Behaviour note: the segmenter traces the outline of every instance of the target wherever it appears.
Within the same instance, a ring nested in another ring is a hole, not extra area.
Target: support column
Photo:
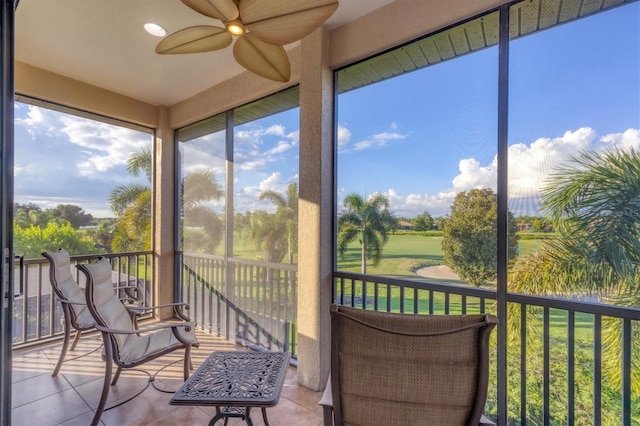
[[[155,290],[154,305],[173,303],[174,287],[174,215],[175,169],[174,165],[175,151],[174,130],[169,125],[169,109],[165,107],[158,107],[159,116],[154,146],[154,179],[153,216],[154,220],[153,227],[154,276]],[[160,311],[159,316],[164,319],[173,315],[172,308]]]
[[[299,255],[298,266],[298,383],[314,390],[323,390],[329,373],[330,361],[330,339],[329,306],[331,302],[331,289],[333,229],[333,72],[328,68],[329,39],[327,32],[320,28],[301,41],[300,115],[300,165],[298,251]]]

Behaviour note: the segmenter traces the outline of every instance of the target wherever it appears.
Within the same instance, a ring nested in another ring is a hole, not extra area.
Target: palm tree
[[[268,190],[261,193],[259,197],[262,200],[266,199],[271,201],[276,207],[276,221],[284,224],[286,230],[288,263],[293,265],[294,254],[297,250],[298,205],[298,187],[296,183],[291,183],[287,189],[286,198],[284,195],[272,190]]]
[[[137,177],[143,172],[146,176],[149,184],[132,183],[118,186],[112,192],[110,198],[110,204],[117,218],[114,235],[113,246],[114,251],[128,251],[149,250],[151,246],[151,209],[152,195],[150,186],[152,174],[152,153],[150,148],[144,148],[141,150],[133,153],[127,162],[127,170],[132,176]]]
[[[286,233],[286,223],[280,220],[275,214],[271,214],[263,210],[259,210],[252,213],[250,218],[251,230],[250,236],[262,253],[263,260],[267,262],[280,262],[286,254],[288,249],[286,241],[283,237]],[[268,272],[271,273],[270,267]]]
[[[510,285],[514,291],[542,294],[576,292],[597,292],[606,302],[640,306],[640,278],[637,271],[640,266],[640,176],[640,154],[635,149],[623,150],[615,149],[602,154],[587,152],[573,158],[571,163],[552,174],[542,193],[544,212],[551,218],[559,238],[544,241],[533,255],[517,263],[511,272]],[[618,322],[604,320],[603,345],[608,357],[603,357],[604,372],[620,370],[615,368],[607,369],[607,365],[613,366],[621,360],[621,328]],[[634,334],[632,351],[640,352],[640,333]],[[633,392],[640,392],[640,381],[636,375],[632,382]],[[620,383],[621,377],[609,376],[612,383]],[[634,359],[633,371],[640,369],[640,362]]]
[[[358,239],[361,247],[361,257],[362,273],[366,275],[367,259],[371,259],[374,266],[380,261],[382,254],[382,248],[388,240],[388,232],[396,227],[396,221],[388,210],[389,202],[385,196],[376,192],[365,201],[360,195],[353,193],[346,196],[343,202],[345,207],[338,217],[338,248],[340,256],[343,257],[349,244]]]
[[[110,204],[117,218],[112,246],[114,251],[130,251],[149,250],[151,246],[152,212],[152,196],[151,185],[153,156],[150,148],[145,148],[133,153],[127,163],[127,170],[131,175],[136,177],[144,172],[149,184],[132,183],[118,186],[112,192],[110,198]],[[186,224],[190,226],[199,226],[205,229],[206,238],[203,244],[206,249],[211,249],[218,245],[221,239],[222,223],[217,214],[207,206],[202,206],[204,202],[221,198],[224,193],[209,171],[202,170],[191,173],[182,180],[182,197]]]
[[[224,224],[220,216],[209,206],[204,204],[210,201],[223,199],[224,195],[223,189],[216,181],[212,173],[207,170],[197,170],[184,177],[181,184],[182,206],[183,210],[185,227],[204,229],[202,239],[193,234],[185,243],[185,249],[210,253],[219,245],[222,240],[224,228]]]

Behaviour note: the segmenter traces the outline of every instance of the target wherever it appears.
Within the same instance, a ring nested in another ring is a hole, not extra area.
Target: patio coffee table
[[[286,352],[217,351],[212,353],[171,398],[170,404],[177,405],[207,405],[216,407],[216,414],[208,424],[212,426],[220,419],[231,417],[241,417],[249,426],[253,425],[250,416],[250,410],[254,407],[260,407],[265,425],[269,425],[266,413],[266,407],[273,407],[278,403],[287,367],[290,360],[290,354]]]

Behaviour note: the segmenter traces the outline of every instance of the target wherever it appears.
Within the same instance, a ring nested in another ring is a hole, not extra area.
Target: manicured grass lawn
[[[405,234],[401,235],[391,235],[388,242],[383,248],[382,258],[377,266],[367,265],[367,274],[393,276],[416,276],[413,272],[418,267],[442,264],[443,255],[442,250],[442,237],[436,237]],[[355,241],[346,251],[344,257],[338,257],[338,269],[351,272],[361,272],[361,260],[359,243]]]
[[[418,268],[422,267],[442,264],[443,255],[441,246],[442,236],[426,236],[404,234],[400,235],[390,235],[388,243],[383,247],[383,257],[377,266],[367,265],[367,274],[390,276],[418,278],[413,271]],[[413,311],[416,294],[412,291],[406,291],[402,299],[399,288],[392,288],[389,295],[383,287],[378,294],[378,303],[380,307],[386,307],[390,296],[391,311],[400,311],[401,299],[404,300],[405,311]],[[433,301],[429,300],[430,294],[426,291],[419,291],[417,295],[418,311],[423,312],[428,312],[431,303],[434,313],[445,313],[445,296],[439,293],[433,294]],[[360,250],[358,243],[354,243],[346,252],[344,258],[338,258],[338,269],[357,273],[361,272],[360,257]],[[552,336],[566,339],[568,318],[566,311],[556,310],[550,310],[550,332]],[[593,320],[591,315],[585,314],[576,314],[576,341],[590,341],[593,336]],[[518,243],[519,256],[527,256],[541,241],[533,239],[520,239]],[[462,312],[462,296],[451,295],[449,301],[449,313],[457,314]],[[480,303],[478,299],[466,298],[467,313],[480,312]],[[540,321],[535,326],[542,330],[542,308],[535,312],[532,321]],[[373,307],[374,288],[366,288],[368,306]],[[356,290],[356,296],[361,297],[362,289],[359,285]],[[491,307],[487,304],[487,310],[491,312]]]
[[[367,274],[404,277],[410,276],[415,277],[413,271],[418,268],[426,266],[439,265],[443,263],[442,236],[426,236],[406,234],[394,235],[389,235],[389,240],[383,248],[382,258],[378,265],[367,265]],[[351,272],[361,272],[360,244],[356,241],[349,246],[345,253],[344,257],[338,257],[338,269]],[[532,239],[519,239],[518,244],[518,251],[520,256],[526,256],[538,246],[540,240]]]

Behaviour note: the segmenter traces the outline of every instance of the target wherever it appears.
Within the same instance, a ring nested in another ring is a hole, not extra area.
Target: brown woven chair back
[[[332,339],[332,369],[331,374],[335,425],[461,425],[478,424],[485,404],[488,381],[488,338],[498,319],[490,315],[416,315],[370,311],[333,305],[331,309]]]

